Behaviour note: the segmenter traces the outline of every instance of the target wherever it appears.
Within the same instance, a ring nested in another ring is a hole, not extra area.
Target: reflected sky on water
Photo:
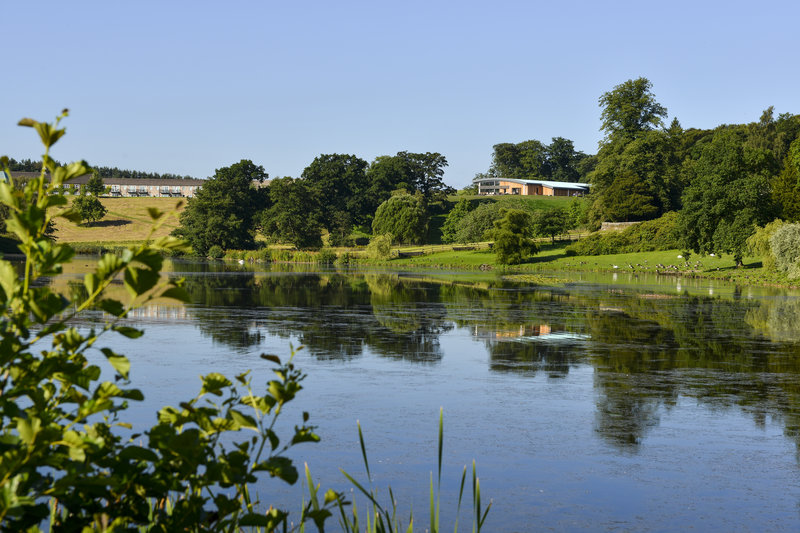
[[[151,421],[157,406],[190,398],[200,386],[197,377],[213,370],[232,375],[252,368],[255,384],[270,379],[269,364],[258,357],[262,352],[287,357],[293,345],[297,364],[308,373],[303,392],[284,420],[287,428],[298,422],[301,411],[308,410],[324,442],[298,448],[297,460],[306,461],[322,485],[345,488],[339,466],[364,479],[355,420],[360,420],[367,443],[376,488],[390,483],[401,506],[412,502],[419,521],[427,507],[428,475],[435,468],[438,409],[445,408],[444,522],[451,519],[461,467],[476,459],[484,498],[495,500],[489,521],[491,531],[568,530],[800,530],[800,296],[779,289],[741,288],[712,281],[649,276],[576,274],[576,282],[551,288],[509,283],[495,274],[303,271],[281,272],[216,264],[181,262],[172,264],[173,275],[184,276],[193,304],[184,306],[164,302],[137,311],[131,321],[147,330],[141,340],[109,339],[115,349],[132,358],[134,383],[143,389],[149,404],[131,410],[140,422]],[[261,496],[298,508],[300,493],[264,483]],[[68,287],[74,273],[68,273],[54,284]]]

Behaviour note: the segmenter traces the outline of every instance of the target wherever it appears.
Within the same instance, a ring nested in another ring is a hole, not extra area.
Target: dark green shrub
[[[385,235],[378,235],[373,238],[367,248],[366,252],[369,258],[377,260],[388,260],[391,256],[391,252],[392,236],[387,234]]]
[[[214,245],[209,248],[208,253],[208,257],[212,259],[218,259],[222,258],[225,254],[223,249],[218,245]]]
[[[460,219],[460,223],[455,235],[455,242],[463,244],[467,243],[483,241],[486,232],[492,230],[494,223],[502,217],[501,209],[499,202],[480,203],[480,205]]]
[[[517,210],[503,211],[503,218],[495,222],[494,229],[487,234],[494,242],[492,248],[496,254],[499,264],[519,264],[538,251],[538,246],[531,238],[533,234],[532,217],[528,212]]]
[[[381,204],[376,211],[372,224],[373,234],[378,235],[391,235],[392,242],[415,244],[422,243],[427,231],[427,218],[424,204],[421,197],[407,194],[401,194],[393,196]]]
[[[566,248],[575,255],[605,255],[612,254],[676,249],[681,247],[681,241],[678,226],[678,215],[674,212],[670,212],[657,219],[639,223],[619,232],[613,231],[592,234]]]
[[[329,248],[322,248],[317,256],[317,263],[324,265],[333,265],[337,259],[337,255],[335,251]]]

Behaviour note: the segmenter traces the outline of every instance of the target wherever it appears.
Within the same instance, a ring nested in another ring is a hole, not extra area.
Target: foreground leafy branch
[[[6,229],[15,236],[25,261],[21,266],[0,258],[0,531],[106,532],[117,531],[161,532],[188,531],[192,532],[289,531],[289,512],[253,499],[250,487],[268,476],[292,485],[301,477],[287,452],[297,444],[320,441],[305,411],[290,437],[282,440],[274,428],[284,408],[301,391],[304,374],[293,365],[294,352],[285,363],[272,354],[260,356],[275,365],[273,379],[257,387],[247,371],[231,380],[215,371],[201,378],[201,388],[195,397],[158,410],[157,424],[140,432],[124,419],[129,401],[143,401],[143,393],[132,386],[130,360],[109,347],[97,347],[110,333],[138,339],[144,332],[124,323],[131,311],[160,297],[189,301],[182,281],[162,277],[163,255],[186,249],[186,243],[173,237],[153,238],[154,233],[170,216],[156,209],[148,209],[154,225],[147,242],[115,254],[105,254],[84,278],[82,290],[70,299],[49,289],[47,278],[58,275],[75,254],[71,247],[54,243],[48,235],[54,216],[80,222],[80,216],[61,193],[66,182],[91,171],[84,160],[61,166],[49,156],[50,148],[65,134],[59,123],[68,115],[66,109],[52,124],[23,118],[19,125],[35,128],[45,148],[41,175],[18,188],[13,179],[0,183],[0,201],[8,210]],[[305,467],[310,500],[302,506],[294,529],[303,530],[308,522],[321,531],[336,510],[342,530],[361,531],[357,508],[331,489],[322,494]],[[373,507],[366,519],[366,531],[399,531],[395,499],[389,489],[391,507],[382,508],[373,489],[367,490],[346,472],[346,476]],[[442,419],[440,414],[437,490],[431,477],[430,532],[439,531],[439,493],[442,459]],[[481,511],[480,488],[473,464],[473,529],[480,531],[489,508]],[[79,314],[91,309],[105,312],[102,325],[79,329],[72,325]],[[126,303],[106,296],[106,288],[120,279],[129,294]],[[360,426],[359,435],[368,478],[370,473]],[[466,467],[461,480],[459,511],[466,477]],[[7,172],[10,160],[5,156],[0,163]],[[413,515],[406,530],[413,532]],[[113,381],[102,378],[112,371]]]
[[[123,323],[130,311],[157,298],[189,299],[180,281],[161,278],[162,254],[185,248],[185,243],[172,237],[154,239],[116,255],[107,253],[84,279],[82,295],[72,301],[48,288],[43,278],[59,274],[75,252],[68,246],[56,244],[47,235],[47,229],[56,215],[78,222],[80,218],[60,192],[66,182],[91,171],[84,160],[61,166],[50,157],[50,149],[66,131],[59,124],[67,115],[66,109],[52,124],[23,118],[19,125],[35,128],[45,148],[41,175],[17,189],[14,182],[0,183],[0,202],[9,208],[6,229],[16,237],[25,260],[20,273],[11,261],[0,261],[0,531],[36,531],[46,522],[53,531],[128,531],[133,527],[153,531],[233,531],[245,526],[258,526],[271,530],[286,526],[288,513],[253,501],[248,487],[266,474],[293,485],[299,474],[285,452],[298,443],[318,441],[306,413],[288,441],[281,441],[273,428],[282,408],[300,391],[303,375],[290,361],[283,363],[275,356],[261,356],[276,364],[275,378],[266,384],[266,393],[257,393],[247,373],[236,376],[233,381],[216,372],[204,376],[198,396],[158,411],[158,424],[138,434],[123,417],[129,401],[143,401],[142,392],[131,386],[129,360],[109,347],[96,348],[102,338],[112,331],[134,339],[144,333]],[[82,331],[70,325],[73,317],[88,309],[101,309],[108,318],[103,325]],[[105,296],[106,287],[121,278],[130,298],[125,303]],[[95,353],[103,355],[114,374],[114,381],[104,380]],[[168,216],[151,208],[154,231]],[[241,438],[244,430],[253,436],[239,441],[223,437],[227,432]],[[3,167],[8,171],[8,158],[2,158]],[[329,505],[339,496],[332,494],[328,499]]]

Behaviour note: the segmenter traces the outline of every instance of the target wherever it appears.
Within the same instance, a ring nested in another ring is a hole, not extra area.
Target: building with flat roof
[[[495,178],[481,178],[473,180],[478,188],[478,194],[483,195],[527,195],[550,196],[583,196],[589,192],[590,184],[577,182],[565,182],[542,180]]]

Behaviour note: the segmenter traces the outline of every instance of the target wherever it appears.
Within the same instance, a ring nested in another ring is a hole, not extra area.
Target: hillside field
[[[91,226],[77,225],[62,218],[56,219],[56,239],[61,242],[74,243],[132,241],[141,241],[147,238],[152,225],[152,221],[147,211],[148,208],[156,208],[162,211],[175,213],[159,229],[156,233],[156,237],[168,235],[171,231],[179,226],[177,216],[185,207],[187,199],[141,197],[143,198],[99,198],[108,211],[105,217]],[[182,206],[176,210],[176,204],[182,199]]]

